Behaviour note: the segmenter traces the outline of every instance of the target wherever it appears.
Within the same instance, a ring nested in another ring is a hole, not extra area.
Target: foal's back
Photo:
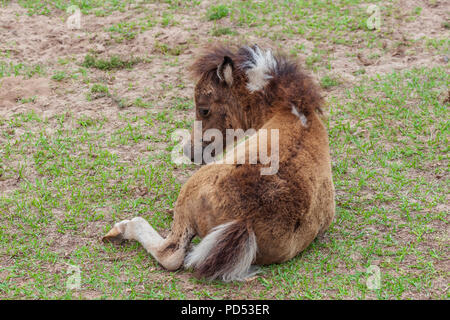
[[[256,259],[256,264],[265,264],[285,261],[291,258],[307,247],[317,235],[328,227],[334,217],[334,190],[332,181],[327,133],[319,117],[314,113],[310,114],[304,124],[294,113],[281,111],[264,125],[263,129],[279,129],[279,171],[272,175],[261,175],[261,164],[211,164],[204,167],[194,174],[182,190],[178,201],[185,202],[181,198],[200,198],[199,205],[195,210],[195,224],[199,235],[205,236],[215,227],[231,221],[243,221],[255,234],[258,251]]]

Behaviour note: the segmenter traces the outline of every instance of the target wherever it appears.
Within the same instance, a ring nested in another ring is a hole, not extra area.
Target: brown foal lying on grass
[[[126,239],[138,241],[167,270],[178,270],[183,264],[194,269],[197,276],[227,281],[242,280],[254,274],[255,268],[251,265],[278,263],[291,259],[308,246],[316,237],[327,229],[333,220],[335,209],[334,195],[327,132],[318,115],[323,103],[319,89],[314,83],[296,64],[281,56],[274,56],[270,50],[262,50],[257,45],[233,50],[222,47],[214,47],[207,50],[193,65],[194,74],[199,79],[195,89],[196,119],[201,122],[203,132],[212,128],[218,129],[225,138],[227,129],[254,129],[255,133],[242,143],[230,146],[225,155],[226,160],[239,153],[245,157],[244,163],[230,163],[220,159],[201,167],[181,189],[174,211],[174,219],[169,236],[164,239],[153,229],[145,219],[139,217],[117,223],[103,239],[108,240]],[[255,165],[248,161],[249,149],[261,149],[263,143],[268,150],[277,150],[278,171],[272,174],[262,174],[262,170],[268,166],[258,161]],[[263,130],[278,130],[278,141],[263,135]],[[190,243],[195,235],[204,239],[189,252]],[[193,138],[185,149],[186,153],[195,153]],[[200,152],[209,145],[202,142]]]

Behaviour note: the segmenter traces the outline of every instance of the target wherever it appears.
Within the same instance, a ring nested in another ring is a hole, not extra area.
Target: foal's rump
[[[204,238],[185,259],[185,266],[194,268],[197,276],[209,279],[219,279],[227,281],[244,279],[255,273],[252,264],[263,264],[280,263],[291,259],[308,246],[320,232],[327,228],[334,214],[333,190],[330,166],[327,162],[327,144],[321,144],[322,150],[314,149],[314,154],[307,143],[284,149],[278,172],[271,175],[261,175],[261,164],[210,164],[197,171],[183,188],[179,198],[179,213],[188,216],[197,234]],[[190,201],[186,201],[188,193]]]
[[[253,264],[266,264],[283,262],[290,259],[296,255],[314,239],[317,234],[319,227],[314,218],[310,221],[310,215],[313,192],[316,188],[307,181],[298,185],[298,179],[288,179],[282,173],[268,176],[261,176],[258,165],[241,165],[227,170],[227,174],[218,179],[213,179],[208,188],[201,187],[204,193],[197,196],[202,200],[201,214],[197,211],[195,225],[199,226],[206,221],[216,221],[210,230],[201,232],[204,236],[200,244],[195,247],[188,255],[185,260],[185,267],[193,267],[197,276],[209,279],[220,279],[225,281],[242,280],[254,274]],[[214,166],[200,171],[199,175],[213,174]]]

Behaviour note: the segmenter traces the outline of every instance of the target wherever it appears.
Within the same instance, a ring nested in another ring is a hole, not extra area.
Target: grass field
[[[449,247],[449,75],[450,3],[441,0],[381,1],[342,0],[338,1],[130,1],[2,0],[0,4],[0,299],[372,299],[449,299],[450,272]],[[226,44],[253,43],[279,50],[299,60],[321,85],[328,104],[326,111],[336,192],[336,218],[328,232],[297,257],[287,263],[262,267],[259,277],[243,283],[207,282],[193,278],[189,271],[166,272],[135,242],[120,246],[102,243],[100,239],[116,221],[136,216],[143,216],[163,235],[167,235],[172,219],[172,210],[181,186],[198,167],[188,165],[178,166],[171,162],[170,153],[175,143],[170,138],[174,129],[191,127],[193,120],[193,82],[186,70],[201,47],[219,41]],[[65,11],[72,4],[81,9],[81,29],[69,30],[65,24],[71,14]],[[373,3],[380,12],[380,30],[371,30],[366,24],[371,15],[366,10]],[[381,279],[379,289],[368,289],[372,266],[379,267]],[[71,265],[80,270],[81,282],[77,290],[66,286],[73,275]]]

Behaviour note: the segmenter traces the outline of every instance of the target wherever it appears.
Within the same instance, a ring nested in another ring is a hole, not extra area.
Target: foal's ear
[[[234,66],[233,62],[231,58],[225,55],[224,59],[217,69],[217,75],[220,80],[221,81],[225,81],[228,86],[231,86],[233,82],[233,74],[232,74]]]

